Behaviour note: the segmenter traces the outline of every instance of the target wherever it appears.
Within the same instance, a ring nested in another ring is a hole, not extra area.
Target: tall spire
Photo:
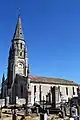
[[[24,40],[24,37],[22,29],[21,18],[19,14],[18,19],[16,26],[15,32],[13,38],[15,40],[20,40],[18,39]]]

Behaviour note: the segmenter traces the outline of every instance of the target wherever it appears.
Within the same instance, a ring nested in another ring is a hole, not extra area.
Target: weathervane
[[[20,16],[20,8],[18,8],[18,16]]]

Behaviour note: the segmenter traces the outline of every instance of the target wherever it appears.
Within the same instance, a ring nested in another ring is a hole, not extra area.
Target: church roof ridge
[[[29,77],[33,77],[42,78],[48,78],[53,79],[57,79],[69,81],[75,82],[72,80],[68,80],[63,78],[55,77],[43,76],[30,75],[29,76]]]
[[[37,76],[31,75],[28,77],[32,80],[31,81],[35,82],[33,81],[38,82],[45,82],[54,83],[52,82],[56,83],[60,83],[63,84],[61,83],[66,84],[76,84],[77,85],[77,83],[76,83],[72,80],[68,80],[61,78],[49,77],[41,76]]]

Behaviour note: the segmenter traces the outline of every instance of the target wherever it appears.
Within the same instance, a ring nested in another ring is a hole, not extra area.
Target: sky
[[[24,37],[27,44],[28,50],[28,55],[30,67],[30,73],[31,75],[42,76],[53,77],[62,78],[70,80],[74,80],[75,82],[80,83],[80,0],[10,0],[4,1],[6,0],[0,0],[0,80],[2,77],[3,73],[7,76],[8,59],[10,44],[11,46],[11,40],[12,40],[16,24],[18,15],[19,13],[18,8],[20,8],[20,12],[22,20],[22,24],[24,33]]]

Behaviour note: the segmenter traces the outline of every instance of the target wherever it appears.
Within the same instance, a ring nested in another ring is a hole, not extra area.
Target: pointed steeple
[[[16,26],[15,32],[13,38],[15,40],[20,40],[18,39],[24,40],[24,37],[22,29],[21,18],[19,14],[18,19]]]

